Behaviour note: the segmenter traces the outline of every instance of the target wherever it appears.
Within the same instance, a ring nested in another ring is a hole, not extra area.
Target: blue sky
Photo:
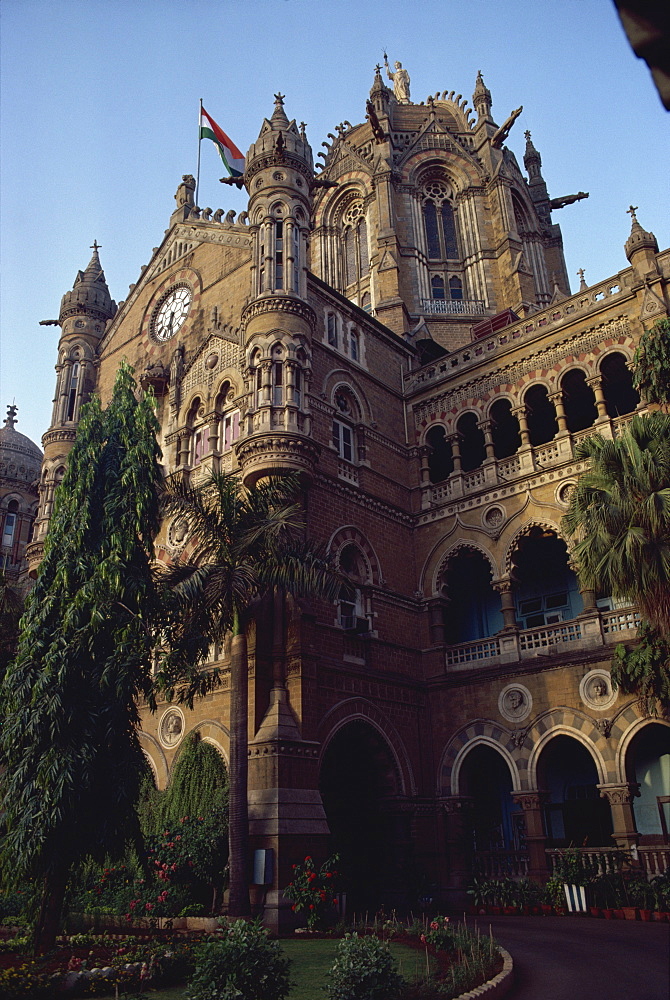
[[[501,124],[519,104],[524,109],[507,142],[521,164],[527,128],[542,156],[544,175],[552,198],[585,189],[591,198],[554,214],[562,228],[571,283],[577,289],[576,268],[584,267],[588,283],[596,283],[628,265],[622,248],[630,230],[629,204],[637,205],[639,222],[656,233],[661,248],[670,245],[668,198],[668,113],[663,109],[645,64],[634,57],[610,0],[242,0],[3,0],[0,10],[1,247],[0,412],[15,399],[19,407],[18,429],[38,442],[50,421],[58,327],[39,327],[39,320],[57,318],[61,295],[71,288],[78,269],[86,266],[96,238],[112,297],[121,301],[164,236],[181,174],[196,172],[198,99],[244,152],[257,136],[263,117],[272,113],[274,92],[282,90],[288,115],[304,122],[315,154],[340,121],[362,122],[376,64],[385,51],[409,70],[413,101],[452,88],[470,101],[479,69],[492,93],[494,119]],[[217,182],[223,171],[212,145],[202,146],[199,204],[242,211],[246,196]]]

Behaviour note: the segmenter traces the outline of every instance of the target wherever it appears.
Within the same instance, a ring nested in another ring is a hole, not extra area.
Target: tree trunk
[[[39,956],[55,948],[56,938],[59,931],[67,882],[67,867],[64,863],[62,867],[48,873],[44,880],[40,906],[33,932],[33,953]]]
[[[230,778],[229,801],[229,915],[234,917],[245,916],[250,913],[250,905],[248,881],[248,802],[247,798],[248,778],[248,662],[246,633],[232,636],[231,649],[230,701]]]

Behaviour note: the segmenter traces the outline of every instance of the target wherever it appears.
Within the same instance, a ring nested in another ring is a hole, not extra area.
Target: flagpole
[[[200,100],[200,104],[198,120],[198,145],[197,164],[196,183],[194,199],[196,207],[198,203],[197,199],[198,197],[200,167],[201,143],[200,132],[202,117],[202,111],[203,103],[201,98]]]

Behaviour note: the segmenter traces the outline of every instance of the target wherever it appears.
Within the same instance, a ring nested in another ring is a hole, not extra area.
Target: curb
[[[494,998],[504,997],[509,991],[513,984],[513,959],[510,953],[500,947],[499,952],[503,959],[503,969],[494,978],[470,991],[460,995],[456,1000],[478,1000],[484,996],[488,1000],[494,1000]]]

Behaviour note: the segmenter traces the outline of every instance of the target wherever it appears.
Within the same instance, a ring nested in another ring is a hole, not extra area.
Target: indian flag
[[[244,156],[233,142],[211,117],[201,105],[200,118],[200,139],[205,138],[211,139],[217,147],[222,160],[229,174],[233,177],[240,177],[244,175],[245,163]]]

